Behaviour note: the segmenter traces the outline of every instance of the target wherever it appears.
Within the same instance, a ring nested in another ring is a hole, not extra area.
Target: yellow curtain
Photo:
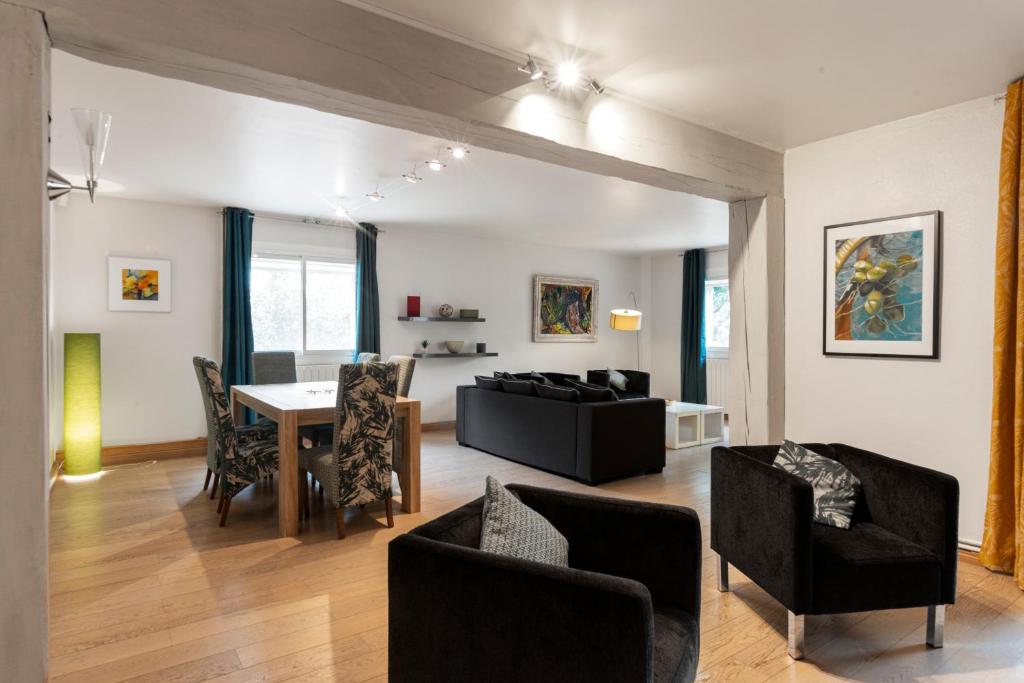
[[[1021,144],[1022,124],[1022,80],[1010,85],[1007,90],[1001,150],[996,253],[993,398],[989,482],[984,532],[980,556],[981,562],[990,569],[1013,574],[1019,586],[1024,589],[1024,457],[1024,233],[1020,222],[1024,214],[1024,185],[1021,180],[1024,149]]]

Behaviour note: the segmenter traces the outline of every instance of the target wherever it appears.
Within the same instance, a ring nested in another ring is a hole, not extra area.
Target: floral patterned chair
[[[211,474],[214,478],[210,496],[212,500],[216,495],[220,479],[221,459],[217,429],[217,419],[209,386],[206,379],[206,364],[211,364],[219,376],[221,372],[214,361],[197,356],[192,359],[201,394],[207,426],[207,470],[203,490],[210,488]],[[243,441],[255,441],[276,440],[276,423],[261,420],[258,424],[238,426],[235,428],[238,438]]]
[[[400,355],[392,355],[386,360],[390,364],[394,364],[398,366],[397,396],[408,397],[416,362],[415,357]],[[406,425],[404,420],[396,420],[395,435],[393,450],[393,467],[396,472],[400,469],[403,458],[403,442]]]
[[[249,428],[235,426],[223,385],[221,374],[216,362],[205,358],[195,357],[202,369],[202,377],[212,408],[211,414],[215,422],[221,493],[221,499],[217,511],[221,513],[220,526],[225,526],[232,498],[245,487],[277,471],[279,464],[276,429],[272,430],[260,425],[254,425]]]
[[[299,482],[304,483],[309,472],[319,482],[336,509],[338,539],[345,538],[344,507],[363,504],[384,499],[388,525],[393,528],[392,489],[392,461],[398,369],[396,364],[371,363],[340,365],[333,444],[304,450],[299,453]],[[303,485],[300,489],[300,502],[304,515],[309,515],[308,491]]]

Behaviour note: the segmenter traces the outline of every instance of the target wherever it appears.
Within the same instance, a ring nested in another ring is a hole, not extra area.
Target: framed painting
[[[539,275],[534,278],[534,302],[533,341],[538,342],[596,342],[597,321],[598,280]]]
[[[824,291],[823,354],[828,355],[846,355],[879,357],[938,358],[940,322],[941,211],[921,213],[826,226],[824,245]]]
[[[158,312],[171,312],[171,265],[170,260],[137,258],[108,257],[108,311]]]

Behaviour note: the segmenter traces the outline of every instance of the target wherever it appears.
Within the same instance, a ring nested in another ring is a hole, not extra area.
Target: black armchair
[[[810,450],[840,462],[862,481],[862,488],[849,530],[813,523],[813,496],[811,484],[772,465],[779,446],[714,447],[711,456],[711,547],[719,556],[719,590],[728,591],[728,565],[733,564],[789,610],[789,655],[799,660],[803,655],[803,618],[805,614],[828,614],[925,606],[928,610],[927,644],[941,648],[945,605],[955,603],[959,483],[952,476],[841,444],[804,444]]]
[[[478,549],[483,499],[478,499],[393,540],[389,546],[389,679],[392,683],[448,681],[536,682],[578,680],[610,680],[628,682],[694,681],[699,647],[701,536],[697,513],[687,508],[574,494],[512,484],[508,488],[557,527],[569,542],[569,569],[486,553]]]
[[[627,377],[626,391],[615,390],[620,399],[650,398],[650,373],[636,370],[617,370]],[[607,387],[611,385],[608,370],[588,370],[587,375],[587,383]]]

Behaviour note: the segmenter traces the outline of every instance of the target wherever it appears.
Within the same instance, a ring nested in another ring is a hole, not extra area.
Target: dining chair
[[[380,355],[377,353],[366,352],[362,352],[357,355],[355,363],[380,362]]]
[[[398,366],[397,395],[408,398],[416,362],[415,357],[400,355],[391,355],[386,362]],[[393,451],[393,466],[396,472],[401,469],[404,456],[403,447],[406,422],[403,418],[396,421]]]
[[[252,360],[254,384],[280,384],[297,382],[295,353],[291,351],[265,351],[263,352],[254,352],[251,356]]]
[[[306,473],[310,472],[321,484],[335,508],[338,539],[345,538],[344,510],[347,506],[362,505],[384,499],[388,527],[393,527],[392,484],[392,449],[394,437],[398,367],[394,364],[374,363],[357,363],[340,366],[332,445],[303,450],[299,454],[299,483],[306,482]],[[307,486],[300,486],[300,513],[309,517],[309,499]]]
[[[222,460],[217,431],[217,420],[209,385],[206,379],[205,363],[213,363],[216,368],[216,363],[200,356],[194,356],[193,364],[202,398],[207,428],[207,470],[202,491],[211,490],[210,499],[216,497],[220,480],[221,464]],[[246,441],[265,440],[269,439],[276,440],[276,424],[272,422],[259,422],[253,425],[242,425],[235,428],[240,438]],[[211,474],[213,478],[213,487],[210,487]]]
[[[220,477],[221,497],[217,512],[221,513],[220,526],[225,526],[232,498],[247,486],[278,470],[279,462],[276,428],[271,439],[266,437],[267,432],[257,424],[255,429],[236,428],[224,388],[220,370],[215,361],[197,356],[202,369],[202,378],[209,396],[214,419],[217,444],[220,457]]]

